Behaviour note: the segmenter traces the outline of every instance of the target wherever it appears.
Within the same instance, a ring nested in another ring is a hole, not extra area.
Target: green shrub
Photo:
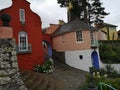
[[[102,82],[105,83],[109,85],[110,85],[118,90],[120,90],[120,78],[115,78],[117,79],[107,79]]]
[[[120,63],[120,52],[119,54],[120,50],[120,47],[113,44],[109,45],[111,44],[104,43],[102,44],[100,44],[99,50],[101,61],[104,63]]]
[[[86,77],[86,84],[90,84],[88,83],[93,82],[96,86],[100,87],[100,82],[110,85],[118,90],[120,90],[120,74],[114,69],[115,68],[110,65],[106,65],[106,67],[104,68],[100,68],[102,69],[98,70],[93,67],[90,68],[92,73],[91,74],[87,74]],[[107,86],[104,87],[103,85],[103,90],[108,90],[110,89],[105,87]]]
[[[47,62],[46,61],[44,65],[35,65],[33,70],[36,72],[45,73],[49,73],[53,72],[54,68],[53,64],[49,59]]]
[[[120,78],[113,78],[115,79],[111,78],[106,78],[102,76],[98,77],[96,76],[92,76],[93,83],[100,88],[100,82],[110,85],[118,90],[120,90]],[[91,77],[88,73],[86,76],[86,81],[87,85],[86,83],[87,86],[89,82],[90,84],[90,79]],[[111,90],[105,87],[103,87],[103,90]],[[85,90],[84,88],[83,90]]]

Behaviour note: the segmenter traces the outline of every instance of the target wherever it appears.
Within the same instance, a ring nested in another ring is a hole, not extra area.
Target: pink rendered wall
[[[86,31],[88,30],[84,31],[83,32],[83,41],[78,43],[77,41],[76,43],[76,36],[75,32],[66,33],[66,34],[58,36],[53,38],[53,49],[55,49],[57,51],[62,51],[60,52],[64,51],[69,50],[67,51],[74,50],[84,50],[82,49],[86,50],[84,49],[90,49],[91,48],[91,44],[90,31]]]
[[[6,38],[13,38],[13,31],[11,27],[0,27],[0,38],[3,38],[1,39]]]

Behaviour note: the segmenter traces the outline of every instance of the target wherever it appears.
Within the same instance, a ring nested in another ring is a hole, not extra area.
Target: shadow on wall
[[[50,56],[48,57],[52,57],[52,48],[49,42],[45,41],[42,42],[43,46],[44,54]]]
[[[65,53],[63,52],[56,52],[54,49],[53,52],[53,56],[52,56],[54,61],[59,61],[63,63],[65,63]]]

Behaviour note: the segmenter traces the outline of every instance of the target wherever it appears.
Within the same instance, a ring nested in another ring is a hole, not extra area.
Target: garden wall
[[[19,71],[18,66],[17,58],[16,53],[16,46],[15,39],[0,39],[0,90],[27,90],[27,89],[24,85],[23,81],[21,80]]]
[[[120,64],[103,64],[102,62],[102,67],[106,67],[106,65],[112,65],[110,66],[115,68],[114,69],[118,71],[120,74]]]

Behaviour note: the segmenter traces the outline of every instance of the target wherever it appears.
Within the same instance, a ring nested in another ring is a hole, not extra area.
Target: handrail
[[[107,84],[100,82],[100,90],[102,90],[102,85],[104,85],[112,89],[113,90],[118,90],[113,87]]]

